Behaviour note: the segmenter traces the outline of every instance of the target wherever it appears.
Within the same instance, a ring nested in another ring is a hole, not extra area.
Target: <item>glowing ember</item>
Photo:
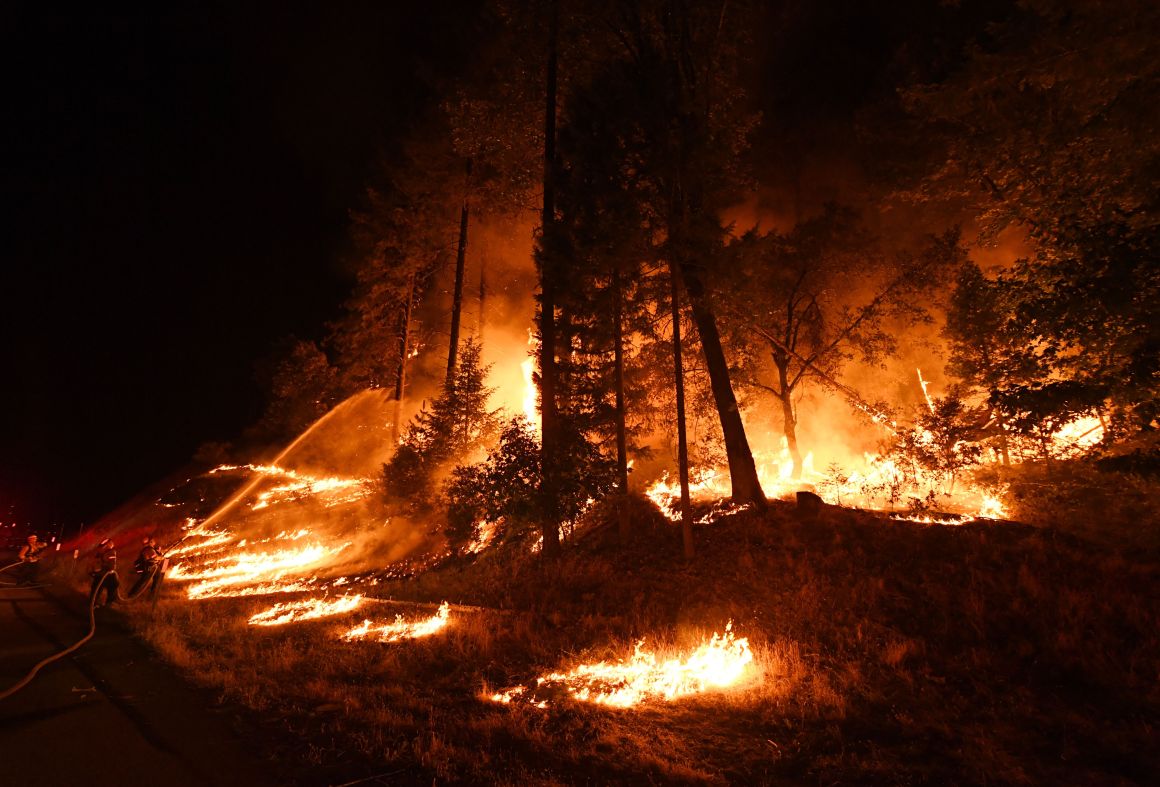
[[[334,600],[330,600],[314,598],[277,604],[264,611],[252,615],[247,622],[251,625],[274,626],[346,613],[360,607],[364,597],[360,595],[346,595]]]
[[[631,707],[650,699],[672,700],[718,688],[734,685],[741,680],[753,658],[747,639],[734,637],[730,621],[723,634],[714,633],[710,641],[704,642],[687,657],[659,661],[655,654],[643,650],[643,640],[638,642],[630,659],[613,663],[605,662],[579,666],[566,673],[552,673],[537,679],[537,689],[551,689],[562,686],[573,699],[618,707]],[[507,703],[527,692],[526,687],[517,687],[490,696],[493,701]],[[536,705],[544,708],[546,701],[538,701]]]
[[[436,614],[428,618],[412,622],[405,621],[402,615],[398,615],[392,623],[373,623],[369,619],[343,634],[342,638],[347,641],[370,639],[386,643],[429,636],[441,630],[447,625],[449,617],[449,604],[444,600]]]
[[[931,413],[935,413],[935,408],[928,390],[928,381],[924,380],[920,367],[917,371],[918,380],[926,403],[928,408]]]

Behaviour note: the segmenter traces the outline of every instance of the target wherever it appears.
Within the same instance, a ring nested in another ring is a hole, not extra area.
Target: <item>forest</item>
[[[265,369],[271,404],[251,436],[283,444],[340,401],[365,388],[383,389],[395,403],[390,436],[400,447],[384,468],[382,487],[392,506],[441,519],[456,549],[478,537],[480,527],[539,531],[547,557],[557,552],[560,532],[591,502],[653,487],[690,532],[690,498],[715,494],[752,507],[796,489],[812,489],[830,503],[921,513],[989,513],[1034,523],[1059,513],[1059,498],[1089,502],[1110,484],[1149,497],[1134,479],[1155,471],[1160,338],[1157,334],[1157,59],[1149,46],[1156,13],[1148,4],[997,3],[981,7],[913,3],[875,11],[796,4],[598,3],[492,3],[463,37],[461,58],[432,72],[429,108],[406,139],[386,148],[351,219],[349,264],[358,281],[344,312],[319,342],[290,339]],[[536,405],[527,407],[529,378],[515,369],[533,356]]]
[[[135,608],[126,625],[169,666],[262,730],[260,750],[276,784],[1155,784],[1160,773],[1160,525],[1160,54],[1160,5],[1143,1],[1008,0],[888,3],[718,0],[481,0],[448,25],[439,55],[416,64],[428,97],[403,137],[385,140],[350,216],[343,262],[354,283],[340,314],[314,336],[286,338],[257,370],[268,396],[262,417],[232,443],[205,442],[190,465],[88,529],[59,574],[84,591],[76,556],[106,537],[156,536],[168,561],[160,598]]]

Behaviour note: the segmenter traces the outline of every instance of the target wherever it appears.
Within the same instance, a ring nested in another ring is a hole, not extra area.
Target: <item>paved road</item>
[[[29,686],[0,703],[0,784],[10,787],[57,787],[68,785],[132,787],[136,785],[271,785],[293,781],[260,758],[261,745],[256,732],[250,732],[228,711],[213,708],[206,695],[183,682],[126,632],[116,611],[99,610],[96,636],[76,652],[44,668]],[[0,588],[0,691],[14,684],[39,660],[79,640],[88,630],[87,608],[78,594],[57,588],[21,589]]]

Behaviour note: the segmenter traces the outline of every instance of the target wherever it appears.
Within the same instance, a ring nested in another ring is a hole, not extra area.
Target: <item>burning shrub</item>
[[[928,408],[919,412],[913,428],[896,433],[888,454],[897,464],[904,479],[921,494],[926,507],[933,503],[938,492],[951,493],[958,478],[967,470],[979,464],[984,452],[976,440],[980,433],[979,421],[959,397],[949,396],[932,400]]]
[[[445,490],[448,507],[448,535],[454,548],[470,540],[478,523],[503,524],[507,535],[523,532],[539,522],[545,511],[540,489],[541,469],[541,446],[525,417],[517,417],[509,421],[500,434],[499,445],[482,463],[455,468]],[[615,486],[615,465],[579,432],[570,432],[560,441],[565,456],[560,457],[555,514],[563,521],[573,520],[593,501],[599,499]]]

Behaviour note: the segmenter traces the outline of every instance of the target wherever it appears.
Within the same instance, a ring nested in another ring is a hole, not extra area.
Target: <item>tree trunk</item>
[[[783,420],[783,433],[786,439],[787,447],[793,464],[791,477],[795,480],[800,480],[803,473],[802,458],[796,435],[796,416],[794,412],[792,401],[792,390],[789,385],[788,366],[788,357],[780,360],[775,353],[774,360],[779,375],[780,393],[777,398],[781,401]]]
[[[694,546],[691,527],[692,523],[685,410],[685,399],[679,301],[679,285],[676,265],[670,261],[672,330],[673,340],[678,440],[678,464],[681,493],[681,527],[684,559],[691,560],[694,556]]]
[[[726,446],[732,489],[732,499],[737,503],[754,505],[762,509],[767,505],[759,482],[753,457],[745,432],[731,384],[714,312],[708,303],[703,283],[687,261],[682,261],[680,267],[694,320],[697,327]]]
[[[559,431],[556,391],[555,332],[555,295],[556,261],[547,241],[555,220],[554,189],[555,161],[558,12],[558,2],[552,2],[546,71],[543,189],[543,201],[541,223],[541,237],[544,242],[540,274],[541,296],[540,327],[541,339],[540,356],[541,378],[541,475],[542,557],[546,560],[553,560],[560,552],[556,473],[555,465],[559,452]]]
[[[465,165],[465,180],[463,200],[461,208],[460,227],[456,263],[456,273],[454,286],[448,358],[445,380],[445,387],[449,390],[453,387],[460,328],[466,252],[468,237],[469,205],[468,200],[472,162],[469,158]]]
[[[621,543],[627,542],[630,535],[631,525],[628,506],[628,472],[624,386],[623,319],[623,297],[619,259],[613,267],[612,286],[614,333],[614,381],[618,483],[620,498],[618,509],[618,530]]]
[[[402,319],[402,327],[399,339],[399,359],[395,381],[394,396],[394,413],[392,427],[392,447],[397,448],[399,444],[403,401],[406,382],[406,369],[409,358],[409,342],[412,308],[414,302],[416,281],[412,272]]]
[[[486,261],[485,257],[481,255],[480,260],[480,269],[478,295],[477,337],[481,347],[484,341],[485,312],[486,296]]]

